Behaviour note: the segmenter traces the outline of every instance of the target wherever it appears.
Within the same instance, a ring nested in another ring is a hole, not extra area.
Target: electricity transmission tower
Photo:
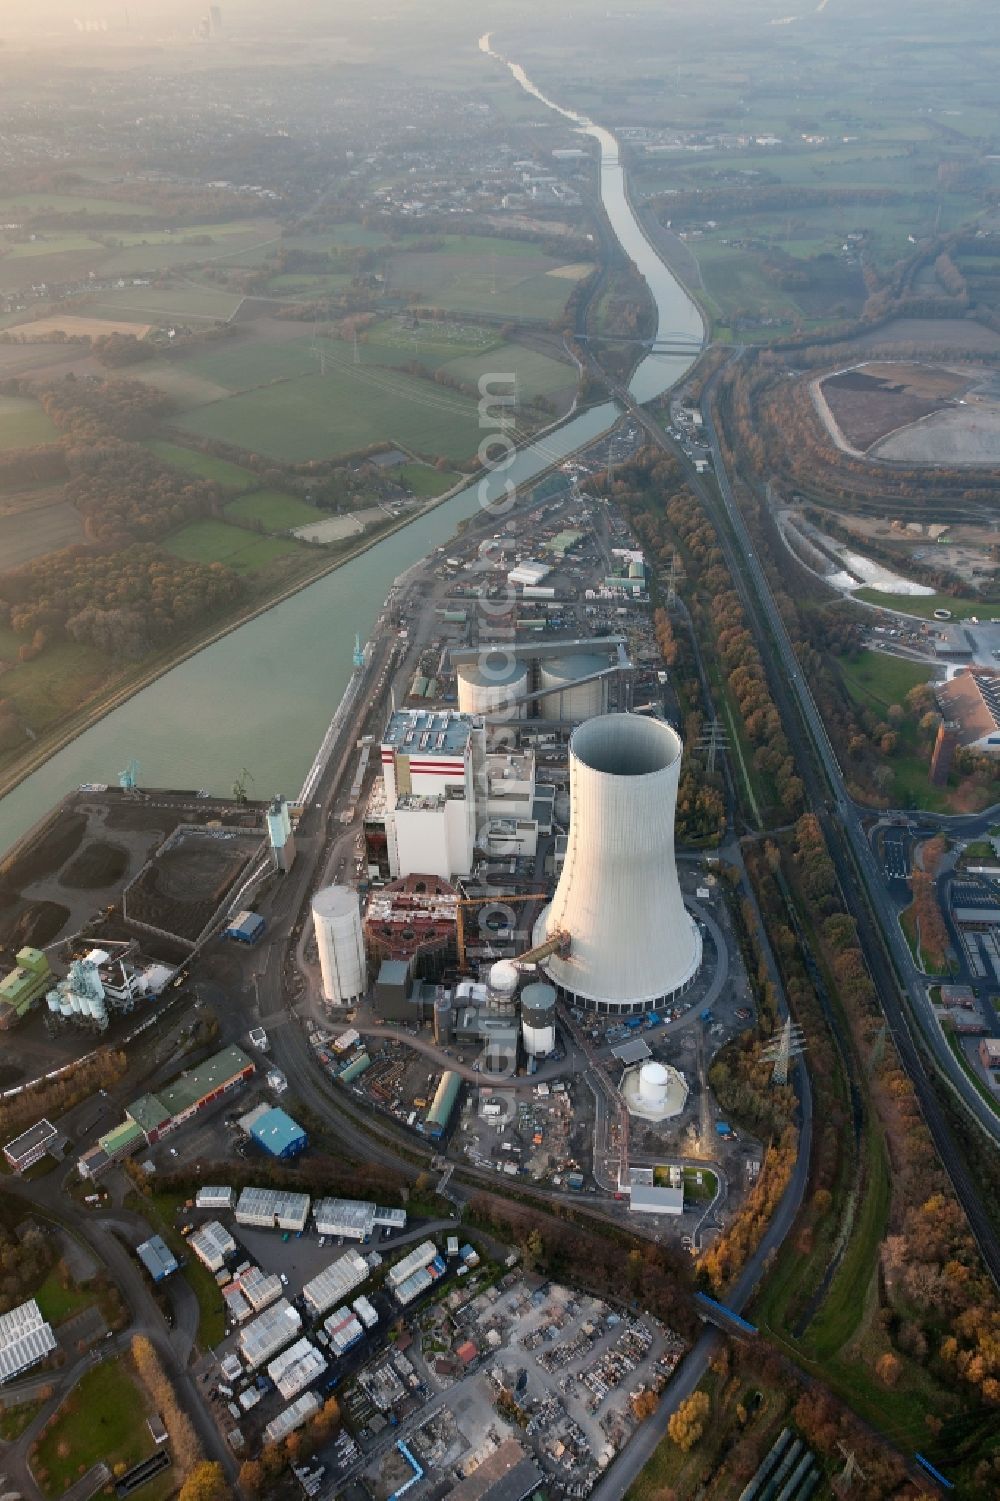
[[[708,723],[701,733],[696,743],[696,748],[705,752],[706,764],[706,769],[711,775],[715,770],[718,753],[724,753],[728,748],[727,730],[720,720],[716,718]]]
[[[776,1085],[787,1085],[791,1059],[804,1053],[806,1045],[801,1027],[795,1023],[789,1014],[778,1038],[771,1041],[761,1052],[761,1060],[773,1063],[772,1082]]]

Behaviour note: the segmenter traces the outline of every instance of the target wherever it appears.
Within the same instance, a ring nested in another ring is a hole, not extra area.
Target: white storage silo
[[[619,712],[590,720],[576,728],[570,740],[570,823],[565,861],[553,899],[536,924],[533,937],[536,946],[559,933],[567,936],[570,948],[542,961],[550,980],[585,1007],[609,1015],[649,1010],[687,987],[701,962],[701,930],[685,908],[678,881],[674,850],[674,816],[682,753],[680,736],[666,723]]]
[[[583,721],[603,714],[607,709],[608,679],[592,677],[610,665],[609,657],[589,653],[583,653],[540,659],[540,688],[555,690],[539,699],[541,718]],[[580,681],[591,677],[589,682]]]
[[[474,663],[461,663],[457,669],[458,703],[462,713],[485,714],[504,719],[520,719],[525,717],[527,706],[523,703],[518,704],[511,702],[528,693],[528,665],[513,658],[504,649],[494,650],[485,647],[481,659]]]
[[[651,1061],[642,1065],[639,1071],[638,1088],[638,1097],[641,1103],[651,1110],[657,1111],[666,1108],[669,1075],[664,1065],[655,1061]]]
[[[534,982],[525,987],[521,995],[521,1009],[522,1035],[525,1052],[529,1057],[546,1057],[555,1050],[556,1040],[555,1022],[556,992],[552,985],[541,982]]]
[[[324,998],[332,1004],[345,1005],[355,1002],[363,996],[367,987],[367,971],[358,894],[348,886],[337,885],[321,889],[312,899],[312,913],[322,976]]]

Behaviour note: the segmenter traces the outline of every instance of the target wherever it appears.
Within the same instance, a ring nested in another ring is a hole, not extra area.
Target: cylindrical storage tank
[[[490,967],[488,982],[488,1004],[491,1010],[503,1013],[513,1013],[520,975],[516,966],[508,960],[499,960]]]
[[[46,994],[46,1001],[49,1012],[55,1014],[61,1014],[61,1004],[59,994],[55,989]]]
[[[644,569],[642,564],[637,561],[632,561],[629,566],[628,575],[630,579],[641,579],[644,575]]]
[[[516,704],[511,701],[523,697],[529,690],[528,665],[511,657],[504,649],[494,650],[486,648],[476,663],[461,663],[457,669],[458,703],[462,713],[486,714],[503,719],[525,718],[527,707],[524,703]]]
[[[331,1004],[346,1005],[358,1001],[367,990],[367,970],[358,894],[350,887],[337,885],[321,889],[312,899],[312,912],[321,969],[324,998]]]
[[[664,1111],[666,1107],[669,1076],[667,1069],[660,1063],[651,1060],[642,1066],[639,1073],[638,1095],[642,1104],[656,1111]]]
[[[61,1014],[65,1017],[71,1017],[74,1013],[74,1005],[72,996],[64,994],[61,998],[60,1005]]]
[[[554,987],[543,982],[535,982],[525,987],[521,994],[522,1035],[525,1051],[528,1056],[545,1057],[554,1052],[556,1043],[555,1020],[556,992]]]
[[[666,723],[630,714],[614,713],[587,721],[574,731],[569,744],[571,810],[567,854],[553,899],[536,924],[532,940],[537,945],[558,934],[565,935],[569,948],[542,961],[550,980],[581,1004],[606,1015],[648,1011],[685,988],[698,970],[701,958],[701,931],[684,906],[677,875],[674,851],[674,816],[682,753],[681,737]]]
[[[610,665],[610,657],[585,653],[551,658],[540,660],[540,688],[557,690],[540,698],[540,716],[545,719],[584,721],[606,712],[608,679],[591,677]],[[581,682],[586,678],[591,678],[590,682]]]

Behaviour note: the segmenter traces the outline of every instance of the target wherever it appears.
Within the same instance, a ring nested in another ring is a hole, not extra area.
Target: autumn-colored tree
[[[239,1489],[252,1498],[260,1495],[264,1485],[266,1477],[264,1467],[259,1460],[247,1460],[241,1465],[238,1476]]]
[[[693,1393],[681,1402],[668,1421],[668,1432],[671,1439],[683,1452],[688,1452],[703,1436],[705,1424],[710,1410],[710,1399],[707,1393],[699,1390]]]
[[[221,1464],[213,1461],[202,1461],[191,1470],[184,1482],[179,1493],[179,1501],[231,1501],[233,1493],[227,1482]]]

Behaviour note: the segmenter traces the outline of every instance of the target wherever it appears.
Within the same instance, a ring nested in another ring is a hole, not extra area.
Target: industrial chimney
[[[607,1015],[651,1010],[687,988],[701,962],[701,930],[685,909],[678,882],[674,850],[674,816],[682,754],[681,738],[665,723],[631,714],[614,713],[587,720],[574,731],[570,741],[570,820],[566,858],[553,900],[540,916],[532,937],[536,946],[562,933],[569,945],[543,962],[549,976],[574,1002]]]

